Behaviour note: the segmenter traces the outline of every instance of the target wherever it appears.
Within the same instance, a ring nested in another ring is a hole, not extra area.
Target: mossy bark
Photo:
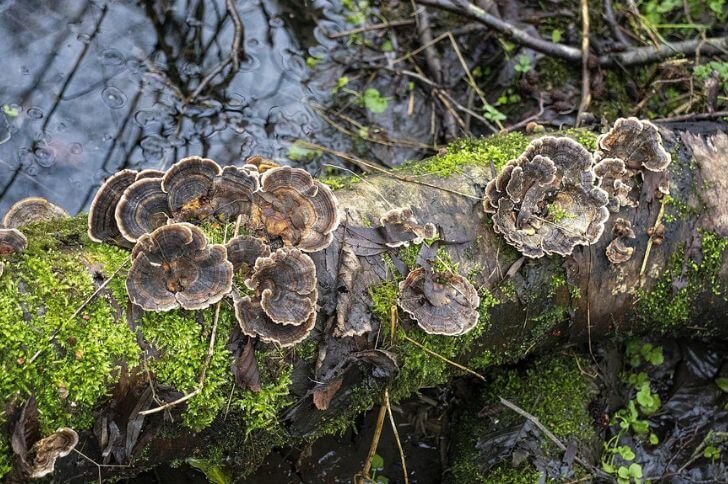
[[[480,199],[493,170],[519,154],[530,140],[515,134],[456,143],[445,155],[362,180],[336,180],[338,205],[346,212],[332,246],[314,255],[319,281],[319,322],[309,341],[287,352],[259,343],[256,354],[263,373],[263,392],[256,394],[234,387],[230,371],[231,353],[226,344],[236,321],[228,304],[223,304],[217,343],[203,391],[183,406],[145,418],[140,435],[126,441],[131,467],[103,467],[104,475],[121,477],[160,463],[195,456],[249,470],[272,446],[309,439],[344,429],[355,416],[375,404],[385,384],[395,400],[425,386],[439,385],[460,371],[403,338],[404,334],[436,353],[477,370],[516,360],[569,339],[598,338],[612,331],[699,331],[706,334],[727,333],[719,318],[728,310],[724,289],[728,276],[725,257],[727,229],[718,213],[726,207],[708,207],[700,194],[726,184],[725,154],[695,159],[674,131],[663,132],[674,157],[669,174],[671,198],[656,199],[651,174],[642,182],[638,207],[613,214],[600,241],[589,248],[578,248],[572,256],[520,261],[520,255],[495,234]],[[0,298],[5,342],[1,343],[3,368],[2,394],[7,410],[2,419],[12,424],[13,411],[33,394],[40,395],[41,423],[48,432],[63,424],[80,430],[84,453],[102,462],[101,447],[91,428],[114,418],[123,426],[135,415],[123,406],[134,407],[151,381],[166,400],[193,390],[207,349],[213,310],[141,315],[127,304],[123,282],[126,251],[90,242],[85,234],[85,218],[81,217],[25,229],[31,243],[25,256],[7,261]],[[340,287],[339,274],[342,247],[356,241],[355,228],[376,225],[381,214],[394,207],[411,207],[419,221],[435,223],[440,232],[439,262],[469,278],[481,292],[481,318],[475,330],[462,337],[427,336],[403,317],[390,333],[391,308],[396,305],[396,284],[416,263],[417,247],[384,250],[361,246],[352,247],[364,271],[355,295],[373,329],[367,335],[341,338],[333,335]],[[637,235],[631,260],[620,266],[610,265],[604,254],[616,216],[630,220]],[[377,345],[397,355],[400,371],[396,378],[373,371],[367,364],[343,364],[350,355]],[[75,454],[58,462],[58,477],[63,481],[97,476],[98,468]],[[313,402],[314,382],[343,381],[326,410],[318,410]],[[651,246],[644,273],[640,276],[648,245],[647,228],[654,226],[663,205],[664,243]],[[75,311],[98,285],[111,276],[115,278],[82,312]],[[585,130],[566,133],[592,150],[595,136]],[[9,451],[7,431],[0,445],[7,471]],[[49,339],[57,324],[63,325],[58,337]],[[50,307],[58,313],[52,322],[47,316]],[[158,404],[150,398],[147,408]]]

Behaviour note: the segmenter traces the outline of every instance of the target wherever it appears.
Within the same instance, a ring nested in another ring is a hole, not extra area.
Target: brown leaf
[[[343,375],[313,389],[313,400],[317,409],[322,410],[327,410],[332,399],[343,383]]]
[[[237,358],[233,366],[233,372],[236,384],[241,388],[250,390],[258,393],[261,389],[261,380],[258,368],[253,345],[253,340],[249,338],[243,349],[241,354]]]
[[[13,450],[18,456],[23,469],[29,469],[29,464],[27,460],[27,455],[29,450],[35,442],[39,440],[40,436],[38,417],[38,412],[36,404],[35,397],[31,396],[22,409],[12,435],[11,440],[11,445]]]

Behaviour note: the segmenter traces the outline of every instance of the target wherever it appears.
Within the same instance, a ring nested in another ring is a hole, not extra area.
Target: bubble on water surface
[[[119,109],[123,107],[126,103],[127,99],[126,95],[120,90],[113,86],[107,86],[102,92],[102,98],[104,102],[109,108],[114,109]]]
[[[76,154],[74,155],[81,154],[83,151],[83,147],[79,142],[74,142],[69,145],[69,152],[72,154]]]
[[[41,119],[44,117],[44,113],[39,107],[33,106],[27,110],[27,116],[32,119],[39,120],[37,119]]]
[[[101,63],[105,65],[121,65],[125,63],[126,59],[122,52],[116,49],[111,48],[105,50],[101,52],[100,59]]]
[[[41,167],[48,168],[54,165],[56,160],[55,152],[52,148],[48,147],[37,147],[34,151],[35,160]]]

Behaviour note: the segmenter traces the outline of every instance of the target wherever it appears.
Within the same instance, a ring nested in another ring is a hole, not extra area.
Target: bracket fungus
[[[0,256],[6,256],[23,252],[27,246],[27,239],[24,234],[15,228],[9,229],[0,229]]]
[[[118,227],[115,216],[116,209],[125,190],[139,178],[139,174],[133,170],[123,170],[108,178],[98,190],[92,202],[88,216],[88,235],[91,240],[97,242],[104,242],[109,241],[123,244],[126,240],[122,235]]]
[[[316,311],[312,312],[303,322],[297,325],[276,323],[264,311],[259,301],[252,299],[249,295],[235,300],[235,314],[242,332],[250,337],[259,337],[263,342],[275,343],[283,347],[290,347],[304,340],[310,333],[316,322]]]
[[[326,248],[333,240],[333,231],[339,226],[339,217],[336,205],[336,200],[330,188],[313,179],[309,173],[302,169],[283,166],[267,170],[260,178],[260,190],[256,193],[253,218],[256,224],[262,227],[270,238],[280,238],[285,246],[293,246],[305,252],[315,252]]]
[[[416,244],[422,243],[426,239],[431,239],[435,237],[438,232],[436,227],[433,223],[419,224],[410,208],[396,208],[389,211],[380,218],[381,227],[380,231],[386,241],[386,246],[395,248],[401,246],[407,246],[411,243]]]
[[[40,197],[30,197],[21,200],[12,205],[8,210],[3,219],[3,225],[7,228],[16,228],[31,224],[36,222],[54,220],[69,217],[69,214],[62,208],[49,202],[45,199]]]
[[[231,239],[226,245],[228,259],[233,265],[235,273],[240,273],[246,275],[253,269],[258,258],[262,257],[266,257],[270,255],[270,249],[266,243],[260,239],[252,236],[243,235]]]
[[[161,190],[161,178],[143,178],[137,180],[128,187],[124,191],[116,207],[114,215],[118,229],[124,238],[131,242],[135,242],[141,237],[168,223],[170,217],[170,213],[167,201],[167,195]]]
[[[592,169],[592,157],[580,144],[570,138],[546,136],[533,141],[520,157],[508,163],[497,177],[489,182],[486,189],[485,211],[493,214],[494,229],[525,256],[535,258],[551,254],[570,255],[576,245],[589,245],[595,243],[603,232],[605,223],[609,216],[607,193],[596,185],[597,179]]]
[[[225,246],[217,244],[208,245],[204,233],[198,227],[185,223],[177,223],[160,227],[150,234],[146,234],[141,237],[132,251],[132,264],[127,277],[126,286],[129,297],[132,302],[146,310],[155,311],[165,311],[181,307],[188,310],[203,309],[219,301],[232,290],[233,266],[228,260]]]
[[[480,299],[475,288],[467,279],[459,275],[446,272],[440,273],[434,273],[424,268],[418,268],[411,272],[399,285],[399,293],[398,300],[399,306],[415,320],[420,328],[429,334],[452,335],[462,335],[473,329],[477,323],[479,315],[478,310]]]
[[[162,188],[168,195],[169,208],[176,221],[202,221],[212,217],[224,221],[232,221],[239,215],[249,215],[254,191],[258,189],[258,172],[243,168],[228,166],[223,169],[213,160],[196,157],[189,157],[181,160],[171,167],[164,177],[162,183]]]
[[[77,446],[79,439],[78,435],[72,428],[61,428],[52,434],[36,442],[30,450],[31,460],[30,478],[39,478],[47,475],[53,472],[56,460],[69,454]]]
[[[607,157],[622,159],[627,169],[640,170],[644,169],[655,172],[665,171],[671,160],[670,154],[663,148],[661,136],[656,126],[648,121],[631,117],[618,119],[614,124],[611,130],[597,139],[597,145],[596,158],[600,160]]]
[[[601,188],[605,190],[609,197],[608,207],[611,212],[618,213],[623,206],[634,207],[638,206],[639,202],[630,198],[629,194],[633,187],[630,175],[625,166],[623,160],[616,158],[605,158],[594,165],[594,173],[600,180]]]
[[[274,323],[284,325],[299,325],[305,323],[316,309],[317,293],[316,269],[312,259],[306,254],[295,248],[280,248],[267,257],[258,258],[251,276],[245,281],[246,285],[260,297],[260,305],[267,315]]]
[[[606,246],[606,256],[613,265],[617,265],[625,262],[629,260],[634,252],[634,248],[626,245],[626,239],[635,239],[635,234],[629,221],[618,217],[615,221],[612,231],[615,238]]]

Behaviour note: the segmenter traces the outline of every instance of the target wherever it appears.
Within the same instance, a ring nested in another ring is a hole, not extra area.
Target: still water
[[[27,196],[41,196],[73,213],[86,210],[99,183],[121,168],[166,168],[183,156],[194,154],[210,157],[224,165],[237,162],[254,153],[292,164],[286,157],[290,144],[300,138],[338,148],[342,143],[312,110],[312,103],[325,103],[331,90],[309,87],[306,59],[310,48],[323,49],[327,41],[320,32],[322,20],[331,29],[341,29],[342,22],[327,1],[239,0],[235,2],[243,28],[237,30],[223,0],[136,1],[38,0],[0,0],[0,215],[14,202]],[[240,32],[242,54],[235,73],[227,63],[236,32]],[[198,94],[197,87],[223,63],[223,69]]]

